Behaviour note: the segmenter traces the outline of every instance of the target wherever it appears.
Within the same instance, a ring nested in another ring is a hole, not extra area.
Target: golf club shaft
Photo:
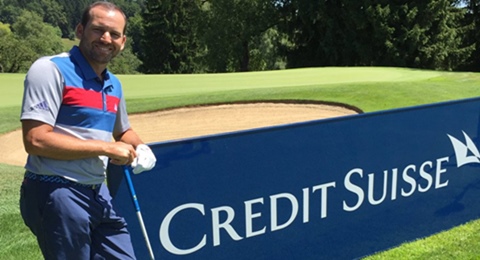
[[[123,166],[124,170],[125,177],[128,185],[129,190],[131,194],[132,200],[134,204],[137,215],[142,232],[145,239],[146,244],[149,251],[150,257],[153,260],[155,259],[154,256],[153,252],[149,239],[144,223],[139,204],[137,198],[136,193],[133,186],[133,183],[130,176],[130,172],[127,166]]]

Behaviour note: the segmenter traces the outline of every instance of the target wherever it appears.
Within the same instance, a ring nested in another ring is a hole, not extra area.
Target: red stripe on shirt
[[[108,112],[117,113],[118,109],[118,105],[120,101],[119,97],[107,95],[107,110]]]
[[[70,106],[81,107],[95,108],[96,109],[103,110],[103,105],[102,92],[98,92],[93,90],[88,90],[81,88],[72,87],[66,86],[64,90],[63,99],[63,104]],[[108,112],[116,113],[118,109],[118,106],[120,99],[114,96],[107,95],[107,104],[106,108]]]
[[[63,104],[71,106],[83,107],[94,108],[102,110],[103,109],[102,98],[102,93],[91,90],[86,90],[82,88],[79,88],[66,86],[64,90],[63,97]]]

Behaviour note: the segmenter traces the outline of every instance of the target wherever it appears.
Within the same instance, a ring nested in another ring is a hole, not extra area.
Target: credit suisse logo
[[[452,136],[447,134],[453,146],[457,163],[457,167],[459,168],[464,165],[474,163],[480,163],[480,154],[477,147],[470,137],[462,130],[465,140],[465,144],[456,138]]]
[[[448,166],[452,165],[451,156],[445,156],[438,158],[431,158],[419,163],[410,163],[401,167],[387,167],[379,171],[357,167],[352,167],[349,171],[339,174],[340,178],[334,181],[323,183],[318,183],[305,187],[301,187],[301,195],[294,191],[265,195],[244,201],[244,208],[240,209],[230,205],[223,205],[208,209],[204,203],[188,203],[180,205],[169,212],[163,219],[160,225],[159,234],[160,244],[170,253],[176,255],[188,255],[200,250],[208,245],[208,240],[213,247],[221,246],[223,241],[228,240],[238,241],[256,236],[268,236],[269,233],[278,232],[289,227],[295,221],[300,221],[305,224],[312,221],[328,218],[329,209],[333,207],[338,208],[345,212],[355,212],[367,204],[374,206],[430,191],[435,191],[448,187],[449,181]],[[172,239],[171,227],[172,223],[179,221],[178,215],[185,211],[193,211],[192,218],[207,220],[211,223],[211,229],[195,239],[196,243],[186,246]],[[455,155],[457,168],[470,164],[480,164],[480,153],[472,138],[462,131],[463,135],[462,141],[451,135],[447,134],[452,144]],[[348,197],[344,197],[339,205],[332,205],[333,190],[343,190]],[[269,219],[267,226],[255,227],[254,223],[263,218]],[[312,209],[310,203],[314,200],[319,200],[321,208]],[[236,227],[233,220],[241,217],[244,227]],[[286,210],[280,208],[280,201],[287,202],[288,206]],[[254,210],[266,206],[267,214]],[[280,222],[279,212],[283,212],[284,220]],[[321,214],[312,217],[319,210]]]

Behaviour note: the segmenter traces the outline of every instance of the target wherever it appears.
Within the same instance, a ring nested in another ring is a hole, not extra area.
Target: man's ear
[[[120,50],[123,51],[123,49],[124,49],[127,38],[126,35],[123,35],[122,43],[121,48]]]
[[[84,29],[82,24],[78,24],[76,27],[75,32],[77,38],[80,39],[81,39],[84,32]]]

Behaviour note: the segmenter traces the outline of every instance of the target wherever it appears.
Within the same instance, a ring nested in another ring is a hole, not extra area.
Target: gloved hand
[[[136,151],[137,156],[133,161],[131,165],[133,169],[133,174],[138,174],[144,171],[146,171],[150,170],[154,167],[156,162],[156,158],[152,151],[148,146],[144,144],[141,144],[137,146]]]

